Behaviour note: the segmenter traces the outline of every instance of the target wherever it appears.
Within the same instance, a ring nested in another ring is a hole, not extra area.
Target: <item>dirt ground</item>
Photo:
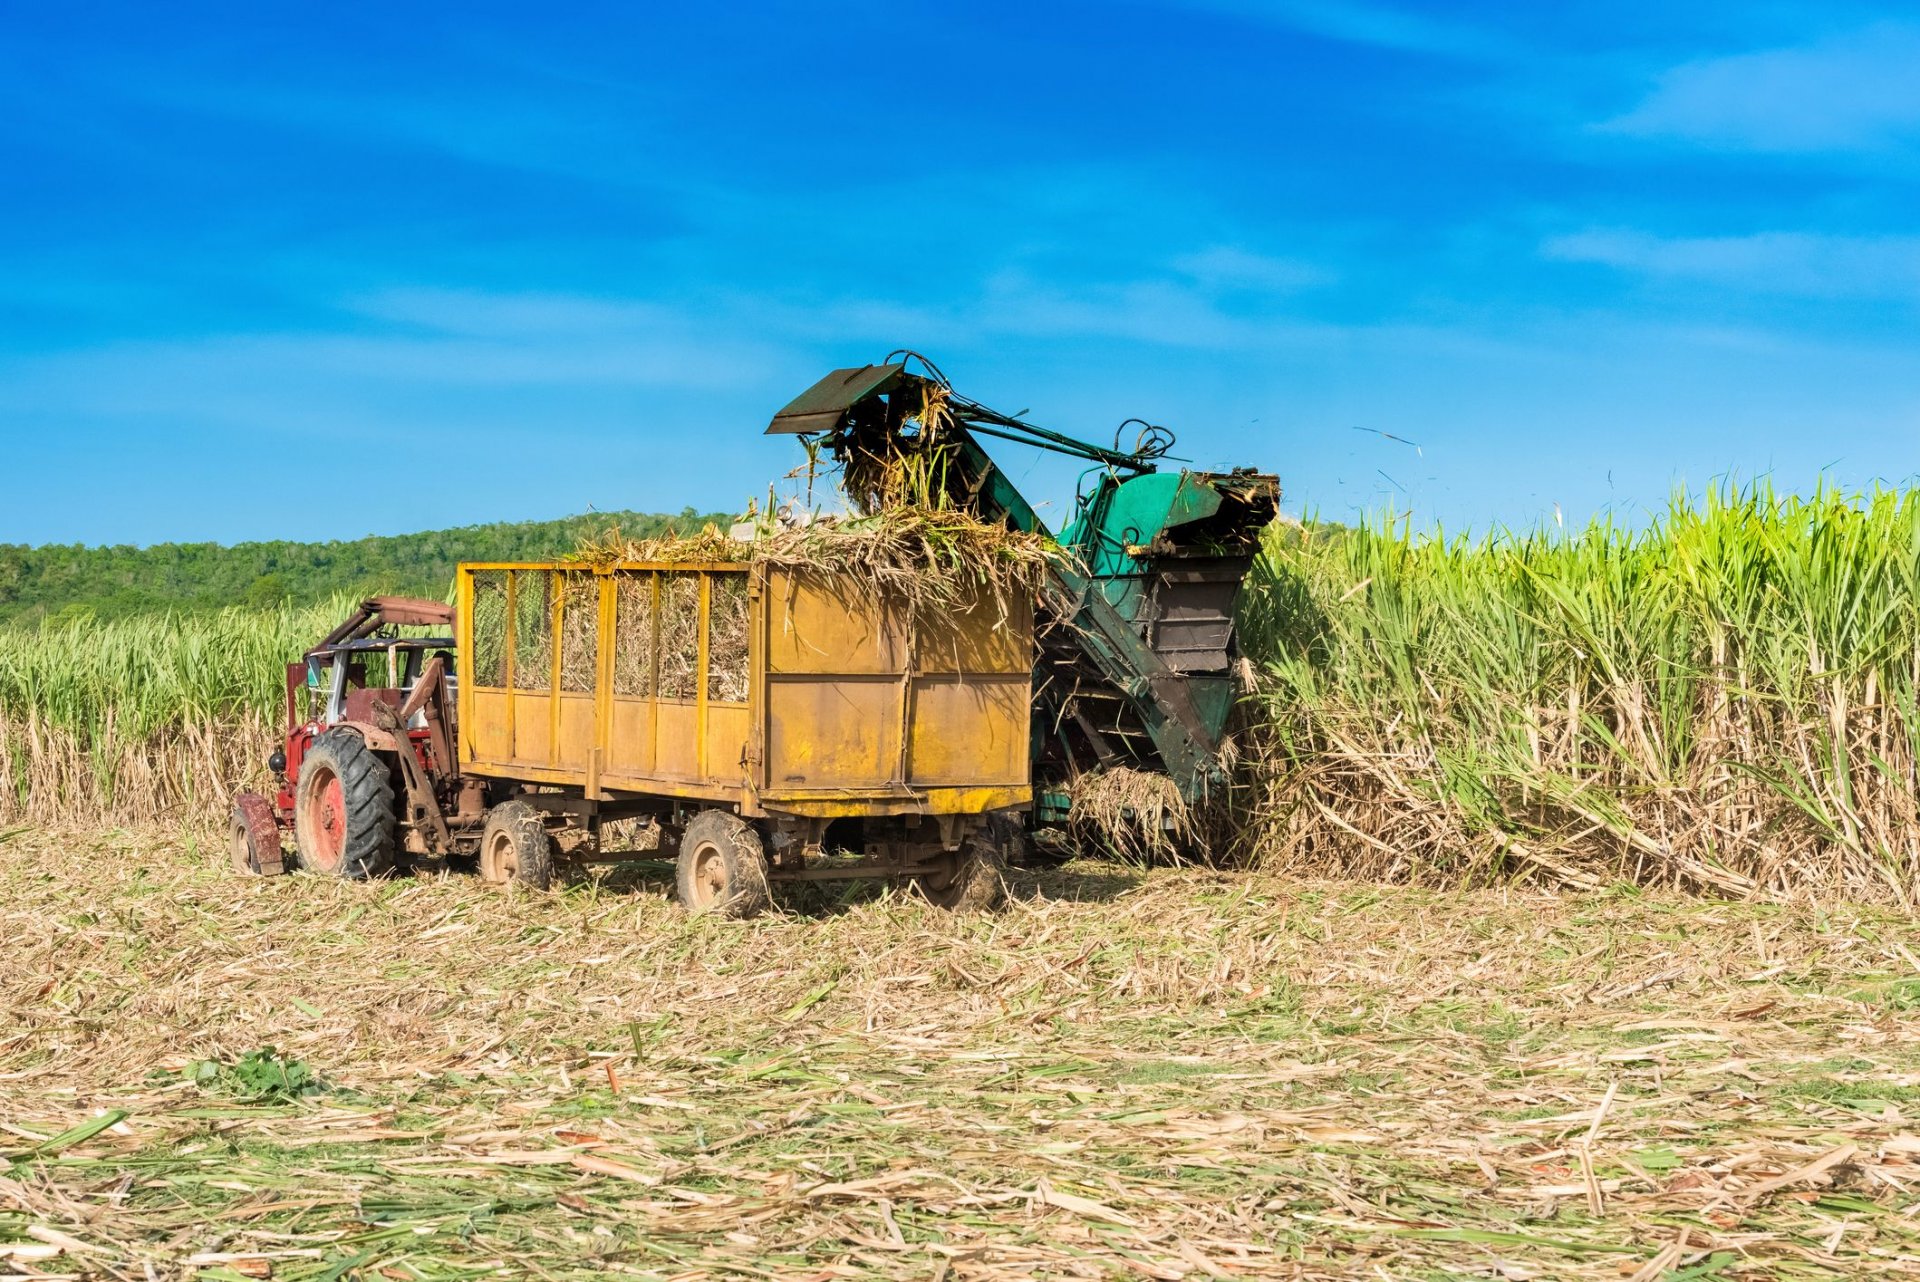
[[[437,873],[360,885],[236,878],[205,836],[0,830],[0,1273],[129,1278],[909,1278],[1126,1277],[1768,1279],[1920,1275],[1920,1056],[1920,933],[1908,920],[1851,908],[1720,903],[1619,891],[1562,896],[1507,889],[1453,892],[1084,864],[1016,877],[1009,910],[961,919],[889,895],[814,900],[748,924],[689,920],[664,899],[662,867],[630,868],[534,896]]]

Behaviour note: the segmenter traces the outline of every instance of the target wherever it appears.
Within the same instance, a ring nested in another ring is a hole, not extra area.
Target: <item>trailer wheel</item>
[[[911,886],[931,904],[955,912],[987,911],[999,906],[1005,896],[1004,876],[1012,849],[1019,840],[1018,823],[999,816],[990,816],[969,835],[961,850],[949,856],[938,870],[911,878]]]
[[[492,808],[488,813],[482,837],[479,857],[480,875],[483,882],[502,885],[513,881],[532,889],[548,889],[552,878],[553,844],[540,813],[523,800],[508,800]]]
[[[679,899],[689,912],[732,918],[746,918],[764,911],[771,903],[765,849],[759,833],[746,820],[728,811],[710,808],[695,815],[685,826],[677,861],[676,878]]]
[[[257,875],[278,875],[285,870],[280,834],[271,803],[258,793],[244,792],[236,796],[230,819],[229,847],[232,863],[239,873]]]

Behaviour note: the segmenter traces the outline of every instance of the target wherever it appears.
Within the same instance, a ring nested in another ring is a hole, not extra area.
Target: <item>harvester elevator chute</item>
[[[925,373],[909,371],[910,356],[877,365],[833,371],[776,414],[767,432],[797,434],[841,465],[850,501],[865,509],[900,500],[952,505],[1020,530],[1052,535],[1029,502],[987,452],[983,438],[1020,444],[1087,461],[1095,479],[1078,497],[1040,596],[1043,622],[1035,690],[1035,763],[1040,819],[1062,817],[1067,784],[1086,770],[1121,767],[1166,773],[1189,802],[1201,802],[1227,782],[1224,750],[1239,657],[1233,626],[1233,600],[1279,502],[1277,478],[1248,468],[1224,472],[1159,471],[1175,441],[1167,429],[1132,419],[1109,449],[990,409],[953,391],[938,369],[921,360]],[[1127,428],[1137,429],[1131,450],[1120,445]]]

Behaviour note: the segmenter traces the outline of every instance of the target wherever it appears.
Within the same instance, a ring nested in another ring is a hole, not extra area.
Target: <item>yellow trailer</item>
[[[937,903],[982,907],[1000,894],[1000,874],[1032,796],[1029,773],[1034,639],[1031,597],[987,591],[937,609],[898,604],[853,576],[738,562],[585,564],[555,563],[463,564],[458,577],[457,757],[462,777],[485,781],[489,806],[480,851],[483,876],[544,883],[557,849],[593,858],[603,821],[645,816],[679,841],[678,885],[688,907],[744,915],[765,905],[768,880],[885,877],[907,879]]]

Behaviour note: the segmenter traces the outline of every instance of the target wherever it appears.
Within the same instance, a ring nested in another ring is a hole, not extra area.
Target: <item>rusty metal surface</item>
[[[451,834],[430,778],[415,753],[405,723],[390,702],[378,701],[372,705],[373,720],[392,737],[396,745],[406,745],[394,752],[404,786],[406,822],[426,837],[427,853],[444,854],[452,849]]]
[[[775,414],[765,434],[809,434],[828,431],[836,426],[848,408],[886,389],[905,368],[899,363],[834,370]]]
[[[399,710],[398,717],[402,723],[410,722],[416,712],[423,717],[428,729],[429,757],[435,772],[451,780],[457,777],[457,765],[454,752],[447,682],[451,679],[444,659],[437,654],[428,661],[416,681],[412,693]]]
[[[1237,656],[1234,638],[1234,604],[1248,564],[1245,558],[1217,558],[1203,561],[1188,559],[1162,570],[1148,588],[1150,604],[1146,612],[1148,642],[1173,671],[1180,672],[1225,673]]]
[[[401,703],[404,697],[401,689],[390,687],[367,687],[348,690],[344,700],[344,721],[382,723],[375,708],[383,708],[389,713]]]
[[[329,633],[313,650],[318,651],[370,636],[385,626],[451,627],[455,617],[455,609],[442,602],[401,596],[382,596],[365,599],[349,617]]]
[[[249,792],[239,794],[235,799],[230,837],[232,861],[238,871],[266,875],[280,875],[285,869],[281,835],[272,804],[264,796]]]
[[[428,599],[398,596],[380,596],[369,599],[365,604],[371,607],[376,617],[385,624],[401,626],[449,627],[454,623],[454,609],[444,602]]]
[[[386,753],[397,753],[399,742],[393,734],[370,719],[365,721],[345,720],[329,723],[326,730],[342,729],[349,730],[358,735],[369,748],[377,752]]]

